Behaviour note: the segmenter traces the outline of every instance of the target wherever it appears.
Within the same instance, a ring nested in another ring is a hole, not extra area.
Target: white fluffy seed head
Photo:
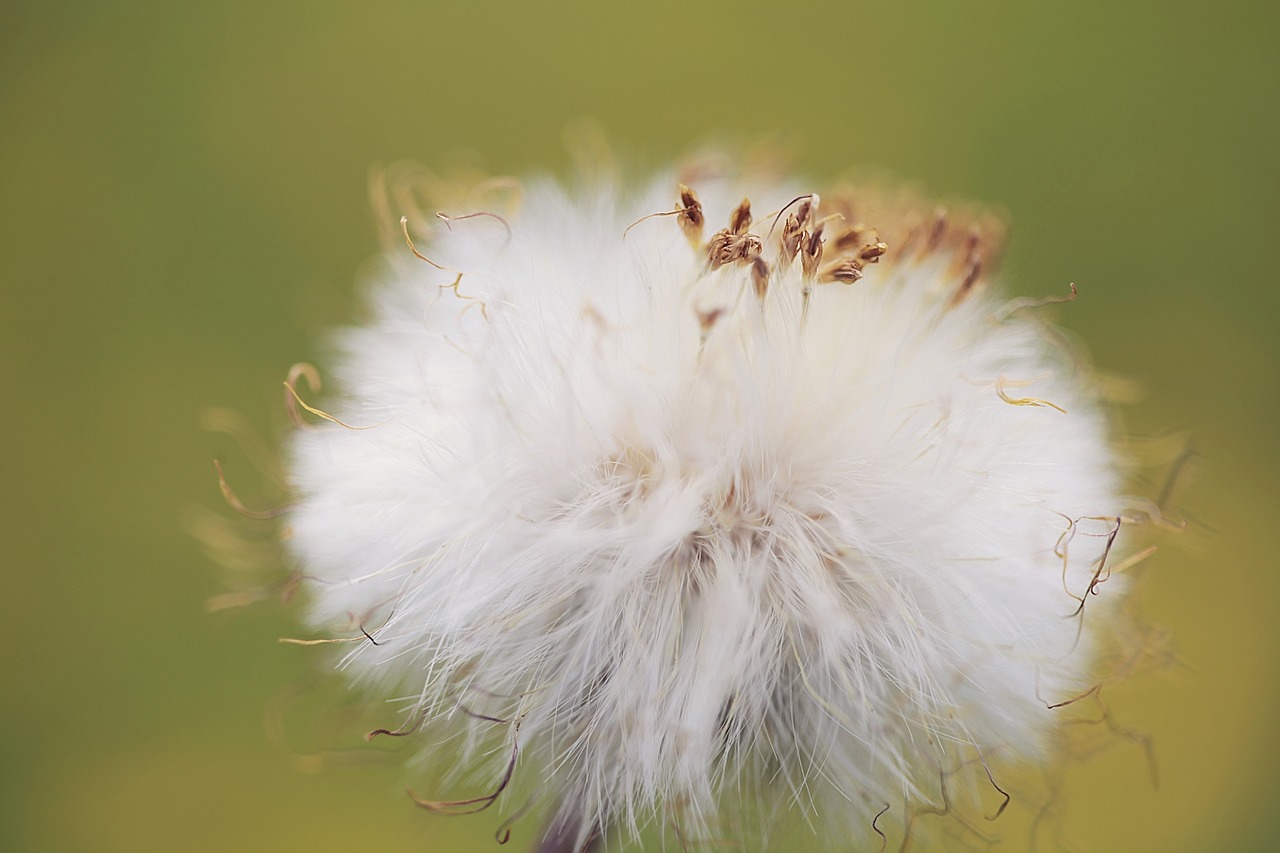
[[[951,800],[969,796],[992,764],[1045,761],[1056,714],[1046,706],[1088,684],[1093,626],[1073,616],[1097,578],[1119,521],[1118,479],[1103,416],[1085,376],[1023,312],[1002,311],[983,285],[993,248],[989,234],[969,222],[890,209],[875,223],[856,194],[803,195],[807,189],[708,177],[690,189],[666,175],[633,193],[614,182],[568,191],[545,179],[526,186],[517,210],[447,222],[415,245],[439,270],[403,252],[372,297],[369,323],[341,334],[329,411],[354,430],[328,421],[293,437],[291,547],[303,574],[314,580],[309,619],[319,629],[373,634],[343,661],[349,674],[387,696],[409,696],[410,714],[487,744],[495,781],[515,753],[515,775],[537,786],[583,839],[596,828],[669,820],[690,834],[725,834],[714,815],[735,803],[765,820],[780,807],[826,810],[848,824],[839,838],[870,836],[879,810],[939,801],[939,778],[952,779]]]

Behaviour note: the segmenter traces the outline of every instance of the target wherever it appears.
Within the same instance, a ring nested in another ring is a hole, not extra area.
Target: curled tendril
[[[289,510],[289,506],[287,505],[266,510],[250,510],[242,503],[226,479],[220,460],[215,458],[213,462],[217,475],[222,496],[229,506],[240,515],[255,520],[271,520],[279,517]]]
[[[873,818],[871,824],[872,829],[881,838],[879,853],[884,853],[887,847],[888,839],[886,834],[878,827],[878,820],[891,809],[891,805],[886,803]]]
[[[390,421],[366,426],[354,426],[346,423],[332,415],[308,404],[303,400],[296,388],[297,378],[306,377],[313,391],[320,388],[319,375],[313,366],[305,363],[299,363],[292,367],[283,385],[286,390],[286,409],[291,420],[296,426],[306,429],[314,428],[298,412],[298,406],[315,416],[352,431],[363,431],[383,426]]]
[[[1063,414],[1067,413],[1065,409],[1053,403],[1043,399],[1030,397],[1014,398],[1009,396],[1005,391],[1006,381],[1003,376],[996,381],[996,389],[1000,399],[1009,404],[1017,406],[1049,407]]]
[[[496,220],[505,228],[506,236],[500,252],[509,247],[513,238],[513,233],[510,225],[504,217],[488,211],[481,211],[464,215],[451,217],[440,211],[436,211],[435,216],[444,222],[449,231],[453,229],[452,222],[459,222],[480,217],[488,217]]]
[[[417,249],[409,233],[408,226],[408,216],[402,216],[400,220],[401,229],[406,243],[411,252],[420,260],[441,271],[458,273],[459,271],[444,266],[428,258]]]
[[[520,750],[518,737],[519,721],[513,724],[514,730],[513,734],[511,754],[503,775],[494,791],[489,794],[474,798],[451,801],[440,801],[421,799],[407,788],[406,793],[417,806],[431,812],[444,815],[464,815],[477,813],[485,810],[493,805],[509,785],[514,774]]]
[[[1070,291],[1069,295],[1061,296],[1048,295],[1039,297],[1024,297],[1012,299],[1006,303],[992,316],[996,322],[1002,322],[1018,311],[1042,307],[1053,304],[1065,304],[1075,301],[1078,296],[1078,289],[1074,281],[1068,284]]]
[[[627,226],[623,233],[623,239],[625,240],[630,231],[638,225],[646,221],[654,218],[670,216],[676,216],[689,213],[696,208],[690,206],[683,206],[672,210],[655,212],[641,217]]]

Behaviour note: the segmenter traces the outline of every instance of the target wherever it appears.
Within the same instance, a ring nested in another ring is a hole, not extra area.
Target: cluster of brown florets
[[[731,212],[728,225],[703,242],[705,212],[693,188],[680,184],[677,222],[694,247],[705,254],[710,271],[733,263],[748,268],[757,298],[765,298],[774,269],[789,267],[799,259],[806,307],[813,284],[855,284],[863,279],[865,268],[887,258],[890,248],[878,230],[855,219],[853,199],[848,193],[836,193],[829,214],[819,217],[820,197],[816,192],[796,197],[778,212],[753,221],[750,200],[746,198]],[[951,298],[952,305],[961,302],[982,280],[997,255],[999,230],[990,220],[983,222],[954,217],[939,208],[928,221],[913,211],[889,217],[900,221],[894,230],[902,233],[894,254],[897,259],[920,259],[940,251],[953,257],[952,277],[959,281]],[[772,266],[764,257],[766,244],[775,239],[777,250]],[[770,224],[762,236],[755,227],[765,222]]]

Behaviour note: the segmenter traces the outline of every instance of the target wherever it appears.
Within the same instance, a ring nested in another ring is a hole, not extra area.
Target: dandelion
[[[1122,506],[1117,468],[1095,386],[1023,304],[1000,302],[986,283],[1000,240],[994,223],[840,188],[822,192],[736,173],[663,175],[637,188],[605,178],[568,190],[547,179],[524,184],[517,205],[443,212],[427,234],[425,216],[406,221],[394,272],[371,294],[369,322],[339,335],[335,389],[291,439],[290,548],[310,586],[309,625],[355,639],[340,664],[373,695],[401,701],[405,724],[389,734],[460,738],[470,778],[490,781],[488,795],[449,802],[415,797],[431,811],[472,812],[496,805],[512,820],[527,806],[548,813],[541,850],[591,850],[604,833],[666,824],[684,843],[729,835],[729,816],[764,843],[772,819],[790,809],[830,819],[832,845],[874,849],[890,820],[909,834],[913,814],[1002,797],[995,769],[1050,760],[1059,703],[1090,688],[1099,629],[1114,611],[1101,589]],[[311,389],[288,383],[295,409]],[[535,792],[526,806],[507,789]]]

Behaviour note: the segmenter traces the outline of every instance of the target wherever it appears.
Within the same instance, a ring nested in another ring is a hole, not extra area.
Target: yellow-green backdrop
[[[659,164],[712,130],[751,140],[771,133],[793,146],[800,171],[821,178],[853,166],[877,166],[940,195],[1001,204],[1014,228],[1004,276],[1017,293],[1061,292],[1074,279],[1083,296],[1060,313],[1104,369],[1138,380],[1147,394],[1123,413],[1132,434],[1193,436],[1203,459],[1181,502],[1200,524],[1185,536],[1162,539],[1141,586],[1147,615],[1174,634],[1180,662],[1114,692],[1111,705],[1126,724],[1153,734],[1162,778],[1153,791],[1141,756],[1122,745],[1070,771],[1061,824],[1076,851],[1272,850],[1280,833],[1274,798],[1280,724],[1277,529],[1277,239],[1279,18],[1266,3],[1116,3],[594,2],[355,3],[9,2],[0,11],[0,524],[0,628],[0,849],[19,851],[441,851],[494,849],[492,820],[434,818],[408,805],[401,768],[338,760],[318,769],[269,737],[262,721],[283,688],[307,678],[311,650],[278,645],[292,618],[279,604],[209,615],[203,604],[228,581],[187,530],[205,512],[224,512],[209,462],[218,453],[237,466],[247,498],[270,498],[229,437],[200,429],[203,409],[229,406],[274,440],[282,428],[279,381],[290,363],[318,355],[321,331],[355,312],[358,276],[377,246],[365,192],[369,165],[410,158],[432,165],[474,158],[496,174],[565,168],[564,129],[589,117],[634,161]]]

